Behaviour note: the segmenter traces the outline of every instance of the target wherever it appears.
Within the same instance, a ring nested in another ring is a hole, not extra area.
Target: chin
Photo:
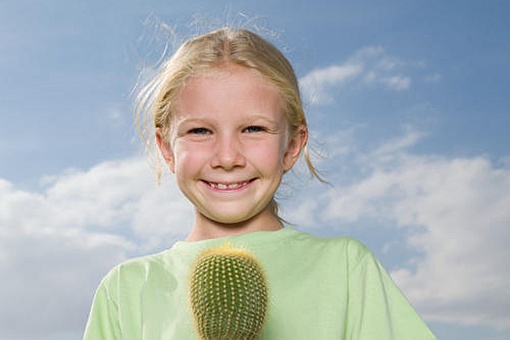
[[[204,214],[205,217],[210,220],[217,224],[221,225],[225,225],[227,227],[236,227],[240,225],[253,219],[257,214],[239,214],[238,212],[234,214]]]

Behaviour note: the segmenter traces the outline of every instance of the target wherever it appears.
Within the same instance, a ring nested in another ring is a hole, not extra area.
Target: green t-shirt
[[[269,289],[269,310],[261,338],[267,340],[341,340],[409,340],[436,339],[371,252],[357,241],[349,238],[321,238],[286,227],[275,232],[257,232],[231,237],[192,242],[178,242],[170,249],[161,253],[128,261],[114,268],[103,280],[97,290],[84,336],[86,340],[118,339],[149,340],[169,339],[176,340],[198,339],[188,301],[188,293],[190,270],[199,253],[210,248],[223,245],[229,240],[231,246],[242,248],[252,253],[259,261],[265,272]]]

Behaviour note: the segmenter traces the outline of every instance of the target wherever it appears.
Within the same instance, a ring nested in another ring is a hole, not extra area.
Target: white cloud
[[[372,168],[377,167],[382,168],[388,165],[391,167],[395,165],[393,162],[397,161],[402,157],[406,155],[406,150],[417,144],[425,137],[425,133],[416,129],[409,125],[403,127],[405,131],[404,135],[389,140],[377,147],[366,155],[357,156],[359,161],[360,160],[366,165]]]
[[[343,64],[345,65],[333,65],[326,68],[314,70],[302,78],[300,80],[300,85],[303,91],[307,96],[307,101],[313,104],[330,104],[334,101],[332,96],[328,92],[328,88],[339,86],[356,77],[362,72],[362,65]]]
[[[3,279],[0,285],[0,298],[3,307],[0,311],[0,338],[4,339],[21,338],[30,335],[43,335],[54,330],[80,327],[86,314],[82,307],[90,303],[91,293],[101,276],[115,263],[125,258],[125,253],[131,246],[129,242],[119,236],[84,231],[70,223],[66,227],[61,218],[61,212],[58,206],[54,206],[41,194],[22,191],[17,189],[11,184],[2,180],[0,186],[0,269]],[[72,221],[72,215],[67,219]]]
[[[356,52],[343,63],[336,65],[331,65],[324,68],[316,69],[301,78],[300,83],[306,101],[312,104],[321,105],[326,105],[334,103],[334,89],[342,86],[347,83],[356,83],[365,86],[381,86],[387,90],[396,91],[401,91],[409,89],[412,83],[412,77],[404,73],[409,68],[418,68],[423,64],[401,59],[390,55],[381,47],[366,47]]]
[[[170,246],[174,239],[185,234],[192,217],[191,210],[174,185],[165,183],[158,189],[145,160],[139,159],[128,159],[120,161],[103,162],[87,171],[70,170],[61,175],[42,179],[43,187],[40,191],[25,191],[0,178],[0,270],[4,278],[0,284],[0,299],[4,308],[0,309],[0,338],[42,337],[51,333],[65,332],[83,328],[91,301],[92,294],[100,279],[112,266],[135,254]],[[175,210],[161,208],[169,206],[178,206]]]
[[[510,307],[510,268],[508,264],[510,260],[510,208],[510,170],[507,166],[497,167],[488,158],[480,157],[450,159],[437,156],[414,156],[405,151],[421,139],[421,134],[409,128],[404,136],[378,148],[367,157],[359,157],[360,166],[372,169],[369,174],[353,180],[351,185],[331,190],[322,196],[321,203],[315,196],[312,207],[318,207],[308,214],[314,214],[319,225],[335,225],[354,224],[366,218],[392,223],[406,234],[407,246],[415,251],[416,256],[401,263],[392,274],[399,285],[417,307],[423,316],[429,320],[474,325],[487,325],[496,328],[509,328],[510,318],[507,312]],[[394,245],[389,242],[386,248],[390,248]]]
[[[507,289],[510,284],[510,250],[508,246],[510,239],[510,209],[510,169],[497,169],[487,159],[481,158],[425,161],[419,159],[411,161],[393,173],[393,185],[398,185],[406,195],[395,202],[394,217],[401,226],[423,226],[426,232],[413,234],[409,239],[409,244],[422,251],[426,256],[418,262],[416,271],[402,269],[395,272],[394,277],[416,302],[421,305],[426,316],[431,319],[469,324],[485,324],[501,328],[510,326],[510,316],[506,312],[510,306],[510,294]]]
[[[396,91],[406,90],[410,88],[411,84],[411,78],[407,76],[395,75],[397,76],[383,77],[379,81],[384,84],[389,88]]]

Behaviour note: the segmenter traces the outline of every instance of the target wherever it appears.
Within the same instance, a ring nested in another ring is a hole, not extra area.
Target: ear
[[[307,142],[308,138],[308,128],[304,125],[300,125],[296,130],[290,140],[289,140],[286,152],[284,156],[284,171],[286,172],[290,170],[294,165],[299,158],[300,154]]]
[[[170,144],[163,135],[161,129],[157,127],[156,132],[156,140],[157,144],[162,156],[169,168],[172,173],[175,173],[175,164],[174,159],[175,161],[173,150],[170,145]]]

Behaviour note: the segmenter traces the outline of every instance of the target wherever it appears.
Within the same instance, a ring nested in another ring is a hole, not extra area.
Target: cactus
[[[263,271],[258,262],[251,254],[243,250],[231,247],[227,244],[226,246],[208,250],[199,255],[191,274],[190,289],[189,293],[191,309],[194,316],[197,333],[204,340],[254,340],[259,338],[267,312],[268,289]]]

